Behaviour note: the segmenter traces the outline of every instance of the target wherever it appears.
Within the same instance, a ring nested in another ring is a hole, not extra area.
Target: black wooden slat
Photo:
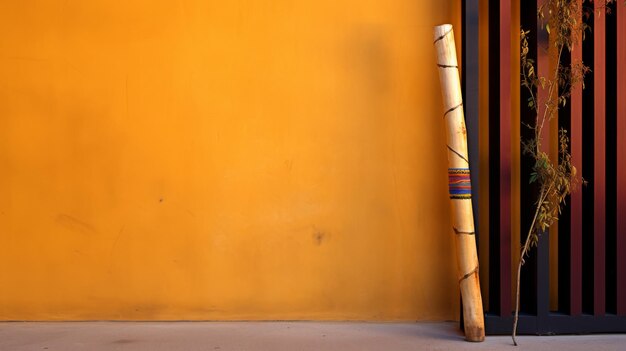
[[[480,171],[479,166],[479,109],[478,102],[479,80],[479,65],[478,67],[479,53],[479,0],[467,0],[462,2],[463,12],[462,23],[463,21],[463,39],[462,50],[463,54],[462,65],[462,80],[464,109],[468,139],[468,148],[470,164],[472,191],[472,203],[474,218],[476,237],[476,241],[478,244],[479,214],[479,199],[480,195],[479,178]]]

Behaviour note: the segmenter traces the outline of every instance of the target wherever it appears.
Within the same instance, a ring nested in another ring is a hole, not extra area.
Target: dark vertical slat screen
[[[537,317],[546,317],[549,311],[549,269],[545,269],[549,266],[549,232],[544,232],[539,238],[539,243],[536,249],[535,278],[536,276],[536,304],[535,309]],[[547,31],[542,28],[543,24],[538,22],[535,29],[537,38],[537,71],[539,76],[544,77],[550,77],[550,46],[549,37]],[[541,133],[543,151],[550,154],[551,143],[550,136],[550,121],[546,120]],[[546,104],[550,98],[547,89],[538,89],[537,96],[539,107],[539,116],[543,116],[546,109]],[[537,6],[543,6],[548,0],[537,0]],[[538,318],[538,323],[542,323],[546,319]],[[539,329],[545,326],[538,325]]]
[[[605,50],[605,28],[606,14],[594,17],[594,26],[593,30],[594,40],[594,64],[593,68],[594,88],[594,181],[592,185],[594,190],[594,272],[593,314],[597,316],[604,315],[606,306],[605,265],[605,231],[606,227],[605,218],[606,191],[605,178],[605,120],[606,116],[605,93],[605,65],[606,61]],[[594,5],[598,11],[602,9],[599,1]]]
[[[586,87],[574,89],[566,107],[559,111],[558,125],[570,131],[572,163],[589,183],[570,196],[564,225],[559,225],[558,309],[556,313],[550,311],[550,244],[550,236],[546,233],[540,236],[539,247],[533,250],[522,272],[522,304],[518,332],[522,334],[597,333],[626,332],[626,67],[622,67],[626,62],[626,4],[618,3],[611,14],[590,13],[585,19],[592,29],[584,43],[580,43],[562,59],[565,65],[582,61],[593,69],[585,81]],[[513,53],[511,49],[511,2],[491,0],[489,4],[489,49],[490,57],[489,82],[489,153],[489,225],[490,309],[486,314],[486,331],[490,334],[509,334],[512,326],[511,309],[511,193],[512,186],[520,186],[522,237],[523,241],[531,219],[535,188],[524,181],[533,163],[532,159],[521,157],[521,184],[512,184],[511,101],[511,81],[511,61]],[[529,57],[536,59],[538,75],[547,76],[550,68],[549,37],[536,21],[536,8],[548,0],[520,1],[520,21],[523,28],[531,28]],[[550,126],[546,126],[542,134],[544,152],[557,145],[557,140],[550,140]],[[521,101],[521,121],[528,123],[533,117],[525,109],[525,101]],[[540,89],[538,99],[541,107],[549,97]],[[522,140],[527,140],[531,135],[522,127]],[[591,10],[601,9],[598,1]],[[578,6],[582,6],[584,0],[575,0]],[[519,98],[528,99],[523,90]]]
[[[617,314],[621,316],[626,316],[626,67],[623,66],[626,62],[626,6],[617,6],[616,12],[617,20],[617,109],[617,143],[616,147],[617,155],[617,176],[616,193],[617,199],[616,203],[617,207],[616,239],[617,259]]]
[[[571,195],[570,204],[570,258],[569,262],[570,286],[569,285],[570,299],[569,313],[574,316],[582,314],[582,297],[581,293],[582,289],[582,253],[582,192],[580,189]],[[573,89],[571,97],[570,108],[571,113],[570,118],[571,148],[572,162],[578,169],[578,175],[582,174],[582,154],[583,148],[582,139],[582,86],[579,85]],[[582,62],[582,43],[580,43],[573,48],[571,55],[571,62]],[[582,7],[582,0],[577,0],[577,6]]]
[[[533,208],[534,196],[536,192],[532,185],[525,181],[527,175],[531,173],[534,162],[528,155],[522,154],[520,157],[520,171],[522,175],[521,188],[519,193],[520,209],[520,236],[518,245],[521,247],[524,243],[528,230],[528,226],[534,214]],[[534,252],[530,256],[526,258],[526,263],[522,268],[520,280],[521,285],[529,289],[528,293],[521,294],[520,299],[520,311],[523,313],[535,313],[536,309],[536,281],[534,278],[536,275],[537,257]],[[526,6],[520,6],[520,26],[526,30],[530,28],[528,40],[529,47],[528,58],[537,61],[537,33],[536,29],[537,25],[536,0],[530,0]],[[525,88],[520,90],[520,122],[525,125],[529,125],[533,124],[536,116],[528,106],[527,101],[531,98],[531,94]],[[520,140],[525,141],[530,140],[533,136],[533,131],[525,126],[520,129]],[[519,255],[516,251],[515,256]]]
[[[489,218],[489,262],[490,266],[489,273],[489,305],[492,313],[502,316],[501,307],[500,273],[501,269],[500,264],[501,260],[500,253],[500,214],[499,209],[500,195],[499,179],[500,163],[499,151],[500,140],[499,136],[500,124],[499,112],[500,106],[500,100],[493,97],[500,97],[500,72],[499,67],[500,57],[499,48],[500,26],[500,11],[499,2],[490,0],[488,5],[489,21],[489,66],[488,80],[489,102],[489,116],[488,120],[489,130],[488,140],[489,160]]]
[[[479,160],[479,117],[478,94],[479,87],[478,44],[478,36],[479,4],[478,0],[467,0],[462,2],[463,12],[463,44],[462,42],[463,62],[462,78],[463,84],[463,100],[468,138],[468,150],[470,162],[472,193],[472,205],[475,221],[476,240],[478,243],[479,213],[479,202],[480,194],[479,181],[480,177]]]
[[[605,194],[606,199],[605,214],[605,283],[606,288],[605,315],[616,314],[616,280],[617,245],[616,224],[617,220],[616,205],[616,195],[617,172],[616,163],[617,125],[616,121],[617,101],[617,52],[616,27],[615,3],[608,4],[606,19],[605,43],[606,51],[605,76],[606,84],[605,97],[606,115],[604,143],[605,147]]]
[[[490,64],[489,75],[489,95],[498,99],[490,98],[489,103],[489,161],[490,165],[489,188],[489,225],[491,229],[489,237],[489,257],[490,261],[489,282],[490,299],[489,304],[493,312],[502,317],[510,317],[511,311],[510,286],[511,282],[510,249],[511,245],[510,238],[510,162],[511,158],[510,151],[510,104],[511,100],[510,91],[510,67],[507,53],[510,49],[510,36],[508,31],[502,32],[506,28],[510,28],[510,1],[489,1],[489,60]]]
[[[499,112],[500,116],[500,126],[499,130],[500,138],[500,222],[499,230],[500,236],[500,309],[502,316],[511,316],[511,266],[510,262],[511,252],[511,69],[510,65],[511,49],[511,0],[501,0],[500,5],[500,34],[499,38],[500,100]]]

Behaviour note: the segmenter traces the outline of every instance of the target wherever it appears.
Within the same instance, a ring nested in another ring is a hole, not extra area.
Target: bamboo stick
[[[475,342],[484,340],[484,318],[479,279],[479,269],[476,246],[474,222],[471,201],[471,190],[467,138],[464,117],[460,80],[452,25],[446,24],[434,27],[434,43],[437,54],[437,61],[444,107],[443,117],[446,128],[449,172],[449,189],[452,211],[452,224],[455,237],[459,283],[462,298],[465,334],[466,340]]]

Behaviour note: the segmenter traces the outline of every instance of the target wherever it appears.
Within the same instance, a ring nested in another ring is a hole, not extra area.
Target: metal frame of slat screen
[[[558,122],[550,128],[564,127],[570,132],[572,161],[589,184],[573,194],[568,200],[558,226],[558,239],[551,243],[548,233],[540,236],[539,247],[532,252],[522,272],[521,312],[518,330],[519,334],[556,334],[626,332],[626,66],[626,4],[611,5],[611,14],[586,18],[592,29],[584,42],[562,58],[564,64],[582,59],[593,71],[585,79],[585,89],[575,89],[565,108],[559,111]],[[514,45],[511,25],[518,20],[511,15],[519,13],[521,26],[533,29],[530,39],[531,55],[536,61],[539,75],[546,73],[551,63],[546,49],[549,38],[536,19],[536,9],[544,0],[526,1],[488,0],[488,19],[479,18],[479,0],[463,1],[463,85],[473,177],[472,181],[477,197],[473,199],[477,221],[479,210],[488,212],[489,231],[479,239],[488,241],[488,282],[484,288],[489,294],[485,300],[486,333],[491,334],[509,334],[512,328],[514,267],[512,263],[513,245],[511,231],[518,215],[523,241],[532,212],[534,190],[525,180],[532,164],[524,155],[514,160],[513,143],[528,137],[524,128],[519,129],[522,135],[512,136],[513,123],[519,123],[531,118],[524,103],[520,103],[520,122],[511,113],[514,99],[527,100],[524,92],[513,95],[512,78],[516,73],[511,66]],[[479,22],[489,20],[489,72],[479,72],[479,46]],[[479,79],[489,79],[488,131],[479,130]],[[489,140],[489,169],[478,169],[479,140]],[[550,304],[550,286],[558,288],[556,308]],[[512,181],[515,162],[519,162],[520,180],[518,184]],[[479,196],[489,196],[489,208],[479,208]],[[545,133],[546,152],[557,141],[548,139],[555,133]],[[489,189],[478,189],[479,177],[487,177]],[[519,201],[519,212],[512,217],[513,201]],[[558,278],[551,282],[550,263]],[[558,252],[558,260],[549,259],[554,252]],[[521,4],[518,12],[511,7]],[[515,190],[519,190],[519,199],[515,198]]]

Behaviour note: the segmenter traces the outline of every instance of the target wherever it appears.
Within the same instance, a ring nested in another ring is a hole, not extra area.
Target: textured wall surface
[[[442,108],[432,45],[432,26],[461,18],[451,1],[313,1],[259,0],[215,1],[43,1],[2,1],[0,12],[0,320],[165,319],[280,319],[435,320],[459,318],[453,239],[450,230]]]

